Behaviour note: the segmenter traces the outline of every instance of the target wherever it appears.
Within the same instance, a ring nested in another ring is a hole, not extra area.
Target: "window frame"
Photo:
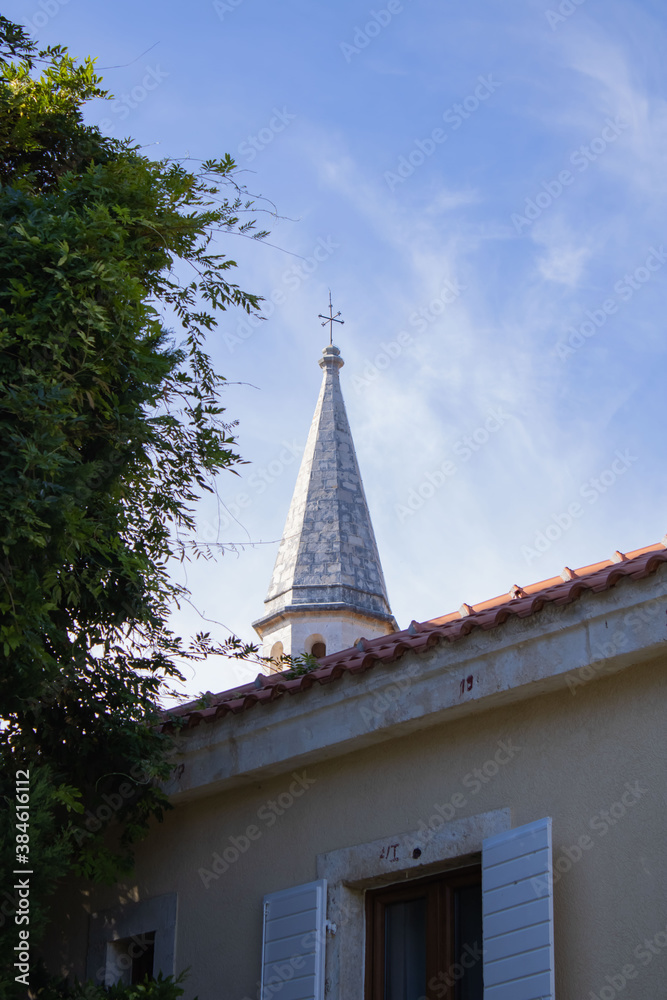
[[[365,897],[368,890],[409,879],[461,869],[483,861],[483,845],[489,839],[512,830],[511,808],[506,807],[451,820],[438,829],[425,841],[423,831],[386,833],[381,839],[356,843],[317,855],[317,876],[328,880],[328,902],[327,915],[331,929],[327,936],[325,963],[329,1000],[360,1000],[364,997],[366,968]]]
[[[94,980],[97,984],[112,985],[122,979],[113,964],[113,947],[125,939],[138,937],[154,932],[153,973],[154,978],[160,971],[164,976],[175,974],[176,927],[178,911],[178,893],[169,893],[90,914],[88,949],[86,967],[86,978]]]
[[[150,971],[148,975],[150,980],[155,980],[155,931],[149,931],[138,935],[107,942],[106,957],[106,970],[105,981],[113,981],[127,985],[136,985],[144,981],[145,976],[141,974],[146,963],[146,956],[150,955]],[[135,953],[137,947],[139,951]]]
[[[443,994],[429,987],[429,983],[443,971],[452,969],[456,963],[455,946],[454,893],[456,889],[469,886],[479,886],[480,900],[482,895],[482,866],[478,863],[420,878],[412,879],[367,891],[365,903],[366,927],[365,1000],[384,1000],[384,971],[385,959],[384,936],[385,929],[384,916],[386,906],[396,902],[405,902],[426,896],[426,995],[430,1000]],[[452,1000],[458,999],[458,984],[453,985]]]

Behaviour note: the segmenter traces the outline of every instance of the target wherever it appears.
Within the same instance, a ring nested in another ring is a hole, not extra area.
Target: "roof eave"
[[[179,739],[183,770],[165,789],[176,801],[199,797],[374,744],[401,735],[510,702],[526,699],[576,683],[581,671],[593,669],[593,680],[665,654],[664,606],[667,593],[667,565],[662,563],[650,574],[601,592],[588,591],[571,604],[548,604],[530,618],[509,620],[502,629],[476,630],[454,643],[428,635],[422,651],[405,646],[391,663],[368,662],[368,654],[360,649],[357,664],[333,673],[321,670],[289,682],[275,676],[259,695],[272,703],[255,712],[244,710],[243,700],[228,710],[234,718],[216,718],[216,707],[202,713],[212,724],[198,726]],[[308,689],[306,697],[284,698],[303,689],[304,679]]]

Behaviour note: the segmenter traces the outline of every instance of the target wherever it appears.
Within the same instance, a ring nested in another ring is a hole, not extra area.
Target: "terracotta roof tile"
[[[380,663],[392,663],[409,651],[420,653],[443,641],[454,642],[478,628],[486,631],[500,626],[513,617],[522,619],[537,613],[547,604],[559,606],[571,603],[588,590],[597,593],[610,589],[621,579],[641,579],[653,573],[659,564],[667,563],[667,534],[661,542],[624,554],[616,551],[610,559],[573,570],[566,567],[561,575],[525,586],[513,585],[507,593],[475,605],[463,604],[460,610],[420,623],[413,621],[407,629],[375,639],[361,639],[354,647],[322,657],[318,669],[291,679],[283,674],[259,675],[254,681],[231,690],[208,696],[209,703],[203,708],[201,699],[178,706],[165,712],[164,728],[170,728],[170,718],[185,717],[188,730],[204,722],[211,722],[230,713],[238,714],[255,706],[272,702],[286,694],[294,695],[315,686],[333,683],[345,674],[360,674]]]

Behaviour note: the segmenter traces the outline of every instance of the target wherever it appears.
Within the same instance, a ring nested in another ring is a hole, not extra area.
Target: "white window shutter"
[[[545,818],[532,823],[489,838],[483,842],[482,863],[484,1000],[555,1000],[554,969],[551,818]]]
[[[326,879],[267,894],[264,899],[264,912],[261,993],[262,998],[279,994],[280,1000],[324,1000],[324,967],[326,924]]]

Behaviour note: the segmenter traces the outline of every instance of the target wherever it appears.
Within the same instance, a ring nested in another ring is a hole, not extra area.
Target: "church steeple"
[[[362,636],[369,638],[394,632],[397,627],[389,606],[383,574],[340,385],[339,370],[344,365],[339,349],[331,344],[325,348],[319,363],[323,370],[323,380],[265,603],[265,615],[253,625],[263,641],[265,655],[312,653],[317,656],[347,648]]]

